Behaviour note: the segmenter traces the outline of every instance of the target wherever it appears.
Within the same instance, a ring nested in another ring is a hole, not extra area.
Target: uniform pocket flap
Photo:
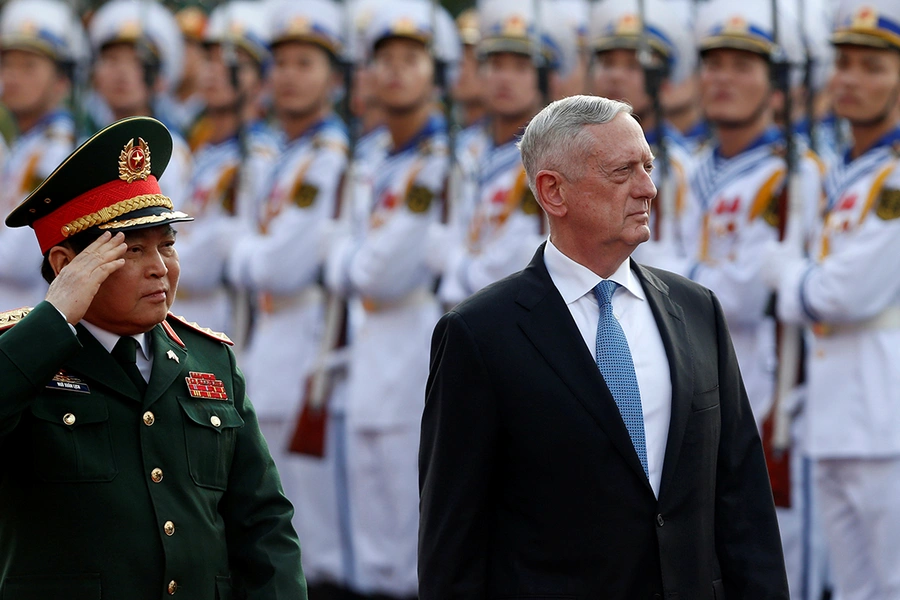
[[[32,414],[38,419],[70,427],[105,422],[109,420],[108,408],[104,401],[86,400],[82,394],[72,397],[39,398],[33,401],[31,407]]]
[[[221,431],[225,429],[239,428],[243,426],[244,422],[234,405],[224,401],[179,397],[178,400],[187,417],[195,424],[217,431]]]

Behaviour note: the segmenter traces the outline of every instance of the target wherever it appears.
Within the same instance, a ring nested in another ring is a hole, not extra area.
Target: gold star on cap
[[[134,146],[134,140],[133,138],[126,144],[119,157],[119,178],[127,183],[131,183],[138,179],[145,180],[151,174],[150,159],[150,150],[148,145],[140,136],[138,139],[138,146]]]

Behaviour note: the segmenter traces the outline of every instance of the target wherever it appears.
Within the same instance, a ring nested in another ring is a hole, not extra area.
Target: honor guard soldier
[[[700,80],[702,109],[707,120],[716,130],[716,140],[699,152],[691,186],[688,210],[697,209],[699,228],[687,271],[691,278],[714,291],[723,306],[753,413],[760,427],[770,414],[775,400],[776,364],[776,324],[768,307],[771,292],[760,281],[766,247],[778,240],[783,228],[798,231],[802,237],[811,229],[822,198],[822,175],[819,160],[794,137],[793,141],[793,172],[787,173],[787,145],[783,130],[774,125],[775,114],[785,106],[786,90],[775,85],[778,63],[801,64],[798,25],[784,9],[773,15],[771,4],[739,4],[729,0],[712,0],[698,13],[698,47],[701,54]],[[813,563],[802,540],[812,535],[812,507],[800,476],[792,476],[791,489],[781,489],[791,502],[779,500],[778,515],[791,594],[800,598],[806,565]],[[799,72],[792,67],[785,85],[797,84]],[[793,474],[800,474],[800,461],[795,461]],[[782,396],[778,402],[788,404],[791,398]],[[792,202],[800,209],[788,211]],[[779,40],[773,36],[777,23]]]
[[[458,141],[458,165],[462,175],[458,196],[453,199],[449,241],[435,244],[441,249],[433,252],[439,260],[434,266],[444,269],[439,294],[444,304],[453,305],[485,286],[525,267],[545,232],[543,213],[529,190],[516,141],[527,123],[542,107],[549,92],[547,86],[550,70],[568,72],[572,65],[563,62],[572,55],[563,55],[556,32],[547,31],[535,16],[540,4],[505,0],[491,0],[480,5],[481,37],[478,48],[487,112],[487,121],[463,132]]]
[[[897,377],[900,353],[900,265],[896,259],[900,243],[900,5],[890,0],[841,1],[831,41],[837,50],[831,85],[835,115],[849,122],[853,142],[841,161],[829,170],[826,182],[827,201],[824,220],[809,260],[793,259],[785,248],[768,254],[765,273],[777,291],[779,317],[787,321],[808,324],[812,330],[807,356],[807,404],[806,451],[816,462],[816,485],[837,591],[842,600],[874,600],[900,597],[900,446],[900,381]]]
[[[454,119],[463,128],[467,128],[481,121],[485,115],[485,110],[482,83],[478,75],[479,64],[476,49],[480,37],[478,13],[476,8],[469,8],[460,13],[456,20],[457,27],[462,46],[462,51],[458,74],[452,90],[452,95],[454,106],[459,116]]]
[[[565,46],[565,52],[572,57],[565,60],[567,67],[566,73],[556,72],[551,74],[549,82],[549,96],[552,101],[576,95],[587,94],[589,89],[588,79],[591,54],[589,28],[591,4],[586,0],[551,0],[542,5],[542,21],[547,30],[556,33],[555,37]]]
[[[112,0],[99,8],[90,22],[88,33],[95,58],[93,77],[95,94],[92,100],[101,107],[91,108],[90,114],[105,115],[107,120],[91,123],[89,134],[113,121],[132,116],[151,116],[155,114],[158,97],[172,89],[180,78],[183,64],[183,42],[178,25],[171,13],[155,0]],[[165,178],[160,184],[164,191],[179,207],[187,200],[192,162],[189,148],[179,132],[173,132],[173,159]]]
[[[6,220],[8,227],[32,226],[45,257],[42,272],[51,283],[45,300],[31,310],[16,310],[0,315],[5,332],[0,337],[0,458],[0,594],[5,598],[39,598],[49,600],[120,598],[147,600],[182,596],[196,600],[306,598],[298,540],[290,522],[293,509],[284,495],[227,338],[168,314],[180,274],[173,223],[192,219],[162,194],[157,181],[169,161],[172,144],[167,128],[154,119],[139,117],[117,122],[92,137],[67,158]]]
[[[19,135],[5,155],[0,171],[0,201],[6,214],[17,206],[74,149],[74,122],[69,112],[62,106],[74,83],[77,62],[86,58],[87,48],[80,24],[66,3],[54,0],[15,0],[5,5],[0,16],[0,82],[2,86],[2,101],[13,117]],[[40,254],[34,250],[27,231],[3,229],[0,233],[0,305],[8,308],[36,304],[43,296],[46,286],[39,276]]]
[[[175,18],[182,35],[184,52],[183,57],[183,67],[179,80],[170,93],[157,98],[157,113],[169,121],[187,135],[195,121],[200,117],[205,105],[202,92],[203,80],[205,76],[206,54],[204,46],[205,34],[208,22],[207,14],[199,6],[188,6],[175,13]]]
[[[662,110],[666,94],[693,74],[696,64],[696,55],[690,31],[690,6],[688,1],[658,0],[624,0],[619,2],[601,2],[594,5],[591,18],[591,35],[595,59],[592,70],[593,92],[597,95],[631,103],[656,158],[656,167],[651,174],[658,191],[652,203],[651,218],[651,240],[637,247],[631,256],[640,263],[680,272],[693,240],[689,237],[696,232],[696,227],[686,221],[692,213],[685,208],[688,184],[693,161],[678,131],[666,121]]]
[[[347,165],[348,139],[344,124],[332,111],[331,102],[340,84],[340,65],[345,47],[345,15],[340,5],[329,0],[282,1],[269,4],[269,27],[273,60],[270,83],[272,107],[276,116],[282,149],[267,179],[258,212],[256,229],[237,244],[228,270],[235,285],[255,299],[252,336],[242,359],[250,396],[254,398],[261,425],[279,469],[287,496],[297,506],[293,522],[304,545],[303,563],[312,598],[324,598],[326,593],[342,593],[348,585],[349,553],[345,538],[347,524],[345,495],[338,497],[343,412],[334,402],[329,404],[324,456],[316,457],[288,452],[298,414],[305,409],[304,386],[321,344],[326,301],[321,279],[331,220],[338,214],[342,178]]]
[[[428,1],[397,0],[381,5],[366,28],[366,45],[370,56],[373,91],[386,116],[386,141],[373,168],[371,193],[356,196],[351,232],[336,243],[328,264],[327,282],[351,302],[350,357],[346,404],[348,483],[356,592],[392,598],[413,598],[417,591],[416,564],[418,510],[417,451],[431,329],[440,315],[440,306],[433,293],[436,278],[425,263],[430,227],[440,221],[449,163],[446,119],[437,110],[435,87],[435,61],[451,64],[458,60],[460,47],[452,17]]]
[[[180,207],[197,220],[180,238],[180,253],[185,263],[174,309],[189,320],[203,321],[214,329],[242,339],[246,325],[240,317],[248,312],[241,305],[243,299],[235,296],[226,285],[226,263],[234,247],[234,240],[252,231],[256,224],[258,201],[268,183],[268,173],[277,153],[277,141],[266,125],[253,117],[258,114],[266,76],[271,63],[268,13],[260,1],[237,0],[219,6],[211,13],[206,35],[207,67],[203,90],[206,108],[197,128],[205,133],[195,152],[188,197]]]

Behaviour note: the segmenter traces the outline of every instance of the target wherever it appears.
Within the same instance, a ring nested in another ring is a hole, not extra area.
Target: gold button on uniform
[[[153,425],[155,421],[155,417],[153,413],[149,411],[148,411],[143,414],[143,420],[144,424],[148,426],[152,426]]]
[[[163,477],[163,471],[159,468],[154,468],[151,472],[151,479],[154,483],[158,483],[162,481]]]
[[[210,418],[210,420],[211,424],[215,427],[217,428],[221,426],[221,420],[218,416],[214,415]]]
[[[167,586],[167,590],[170,595],[174,595],[176,593],[178,586],[177,582],[175,580],[171,580]]]
[[[65,425],[72,426],[76,422],[76,418],[74,414],[70,413],[66,413],[63,418],[63,421]]]
[[[172,536],[175,532],[175,527],[173,522],[171,521],[166,521],[164,525],[164,532],[165,532],[167,536]]]

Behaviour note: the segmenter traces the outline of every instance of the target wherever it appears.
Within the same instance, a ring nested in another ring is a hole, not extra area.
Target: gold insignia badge
[[[142,138],[138,138],[138,145],[134,146],[134,139],[130,140],[121,152],[118,163],[119,167],[119,178],[127,183],[131,183],[138,179],[146,180],[150,173],[150,153],[149,146]]]
[[[873,7],[865,5],[859,8],[853,17],[852,22],[852,27],[855,29],[873,29],[877,28],[878,22],[878,13]]]
[[[411,212],[416,213],[426,213],[429,209],[435,193],[425,186],[413,185],[407,194],[406,203]]]
[[[900,217],[900,189],[883,188],[881,192],[875,209],[876,215],[883,220],[892,220]]]
[[[616,33],[621,35],[624,34],[635,34],[640,33],[641,23],[639,16],[632,13],[627,13],[622,15],[616,25]]]
[[[780,198],[780,192],[775,194],[772,194],[768,203],[762,214],[764,221],[771,226],[775,228],[779,228],[781,223]]]
[[[527,188],[523,196],[521,204],[521,208],[524,213],[528,215],[536,215],[541,214],[542,210],[530,188]]]
[[[300,208],[307,208],[313,205],[317,197],[319,190],[317,186],[304,182],[296,186],[292,197],[294,204]]]

